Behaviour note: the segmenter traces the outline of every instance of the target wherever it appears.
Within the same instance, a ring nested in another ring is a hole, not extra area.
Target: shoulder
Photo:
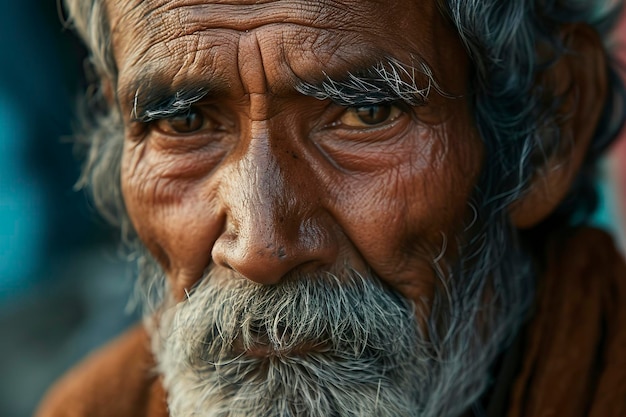
[[[137,326],[96,352],[90,355],[52,387],[41,404],[35,417],[79,417],[88,416],[93,417],[124,416],[167,416],[165,404],[165,396],[158,377],[154,369],[154,361],[150,350],[149,337],[142,326]]]
[[[526,353],[511,397],[509,417],[517,416],[546,415],[546,410],[559,410],[557,415],[614,417],[626,415],[626,265],[622,256],[607,233],[592,228],[580,228],[550,239],[548,244],[546,269],[538,284],[534,313],[526,332]]]

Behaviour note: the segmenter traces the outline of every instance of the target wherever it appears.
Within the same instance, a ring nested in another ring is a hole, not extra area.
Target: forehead
[[[338,76],[388,57],[410,64],[418,57],[438,72],[448,72],[446,62],[452,57],[459,59],[458,40],[438,10],[435,1],[329,0],[286,0],[262,1],[240,0],[107,0],[107,11],[112,31],[114,52],[119,72],[120,91],[135,85],[136,78],[160,78],[173,84],[204,81],[211,82],[215,88],[221,87],[233,94],[246,93],[241,76],[247,71],[263,72],[264,81],[272,90],[288,89],[296,81],[317,81],[326,76]],[[249,69],[243,64],[258,55],[262,66]],[[255,40],[253,49],[241,47],[251,43],[244,40],[252,36]]]

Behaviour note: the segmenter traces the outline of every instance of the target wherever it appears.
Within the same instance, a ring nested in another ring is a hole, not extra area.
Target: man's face
[[[179,300],[208,270],[235,270],[239,275],[262,284],[276,284],[292,272],[341,271],[346,265],[358,271],[371,270],[387,285],[414,302],[424,302],[432,293],[434,259],[454,258],[455,244],[468,213],[468,200],[481,167],[481,146],[473,126],[466,101],[468,62],[454,31],[443,19],[434,2],[327,1],[205,1],[107,1],[118,73],[117,93],[126,128],[121,179],[125,203],[138,234],[163,267]],[[389,87],[400,80],[413,89],[431,87],[425,99],[414,93],[414,102],[400,99]],[[432,72],[432,80],[420,69],[425,63]],[[336,82],[349,87],[332,90]]]
[[[468,232],[474,219],[470,204],[483,163],[483,148],[471,118],[467,97],[468,61],[456,35],[433,2],[323,1],[107,1],[118,75],[116,91],[125,126],[121,179],[125,204],[136,231],[166,273],[173,296],[162,311],[153,337],[154,349],[168,392],[171,415],[251,416],[256,415],[326,416],[331,415],[392,416],[403,415],[438,416],[462,411],[484,388],[486,373],[508,328],[514,329],[523,297],[508,273],[520,265],[465,257],[470,239],[475,246],[490,240]],[[492,318],[485,299],[500,308]],[[491,330],[497,335],[485,341],[480,335]]]

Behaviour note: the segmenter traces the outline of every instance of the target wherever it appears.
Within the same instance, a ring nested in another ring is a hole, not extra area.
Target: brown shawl
[[[549,244],[547,270],[539,284],[537,301],[533,318],[527,328],[522,364],[510,393],[508,417],[619,417],[626,416],[626,266],[606,233],[591,229],[582,229],[564,242],[556,240]],[[150,352],[148,336],[139,326],[91,356],[61,380],[49,393],[40,408],[37,417],[164,417],[168,415],[163,388],[157,375],[153,372],[154,361]]]
[[[538,289],[538,300],[534,317],[529,327],[522,368],[514,384],[508,417],[549,417],[553,416],[582,417],[626,417],[626,267],[608,235],[597,230],[583,229],[565,242],[553,241],[549,247],[547,272]]]

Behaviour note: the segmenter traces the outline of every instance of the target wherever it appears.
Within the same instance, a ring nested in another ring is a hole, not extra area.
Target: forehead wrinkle
[[[120,27],[121,33],[125,33],[139,22],[143,22],[144,29],[153,36],[160,32],[159,36],[165,37],[165,32],[169,33],[168,38],[215,29],[251,30],[271,23],[294,24],[305,26],[311,29],[330,29],[348,32],[372,31],[376,28],[398,27],[402,23],[411,25],[417,16],[421,16],[421,23],[432,24],[436,19],[433,15],[435,8],[433,2],[400,2],[403,4],[387,4],[378,0],[339,1],[335,0],[317,1],[296,0],[292,1],[226,1],[214,0],[210,2],[203,0],[140,0],[128,3],[120,0],[106,3],[116,4],[109,16],[117,15],[112,19],[111,26]],[[403,13],[386,16],[390,13],[371,13],[378,7],[384,7],[386,12],[390,9],[402,9]],[[133,40],[145,38],[146,31],[139,30]],[[386,42],[393,42],[390,36],[386,36]],[[425,33],[429,32],[428,27],[424,25]],[[380,20],[372,21],[373,16]],[[398,21],[400,15],[402,21]]]
[[[187,33],[216,28],[232,29],[241,31],[250,30],[272,23],[291,23],[303,25],[313,28],[337,28],[343,26],[348,22],[355,24],[354,29],[364,29],[369,26],[368,11],[372,3],[377,3],[371,0],[363,0],[350,2],[331,0],[318,0],[314,1],[298,0],[289,1],[279,0],[260,1],[178,0],[140,0],[125,7],[118,6],[118,15],[122,20],[130,17],[147,22],[158,19],[161,27],[182,28]],[[170,17],[174,24],[167,21]]]
[[[273,23],[295,24],[319,29],[336,28],[338,22],[355,22],[355,16],[359,15],[358,10],[352,10],[350,20],[346,19],[346,11],[342,9],[315,4],[304,3],[304,6],[293,2],[283,6],[277,2],[262,4],[255,4],[246,7],[245,13],[236,10],[236,6],[230,5],[215,5],[209,8],[201,5],[188,7],[188,23],[197,27],[211,27],[215,25],[236,30],[252,30]]]
[[[346,19],[350,24],[326,29],[313,28],[294,23],[271,23],[254,30],[262,32],[261,43],[265,42],[264,55],[277,58],[268,71],[269,91],[278,94],[286,93],[295,94],[294,88],[303,80],[307,82],[318,82],[329,76],[338,79],[344,77],[354,68],[362,68],[391,55],[407,62],[408,54],[400,51],[411,49],[419,51],[416,55],[424,56],[437,67],[437,59],[432,54],[429,47],[421,48],[423,42],[410,40],[402,48],[402,42],[407,42],[392,31],[372,43],[374,27],[364,31],[355,31],[353,16]],[[151,18],[138,21],[123,33],[128,51],[124,58],[130,59],[126,69],[133,72],[149,63],[160,61],[158,66],[173,77],[179,77],[182,72],[207,73],[214,76],[217,70],[229,75],[233,70],[234,52],[240,32],[232,29],[211,30],[207,28],[187,33],[194,26],[182,27],[186,18],[179,13],[172,15],[176,19],[163,19],[169,24],[157,25],[167,10],[183,10],[187,7],[198,7],[206,12],[216,5],[235,8],[232,2],[221,2],[207,6],[206,10],[200,6],[198,1],[192,2],[154,0],[135,2],[125,8],[127,22],[131,15],[138,16],[140,12]],[[346,9],[346,4],[338,1],[327,1],[317,5],[304,2],[295,3],[322,10],[329,4],[340,9]],[[226,60],[216,64],[212,55],[227,56]],[[251,4],[246,6],[281,5],[275,1],[261,5]],[[196,42],[200,45],[207,43],[207,47],[199,46],[195,51],[193,46]],[[232,81],[238,83],[238,78],[232,74]],[[213,59],[208,65],[206,55]],[[428,34],[428,20],[424,27]],[[179,46],[182,39],[185,46]],[[311,13],[319,18],[320,14]],[[280,30],[274,30],[279,24]],[[155,38],[160,40],[153,44]]]
[[[266,36],[268,32],[257,30],[258,34],[257,38],[266,62],[273,63],[265,67],[267,80],[271,80],[268,86],[271,93],[279,95],[293,93],[300,79],[295,68],[292,64],[296,63],[306,68],[304,72],[309,73],[320,73],[331,64],[332,57],[338,48],[336,44],[342,37],[329,30],[313,30],[293,24],[286,24],[281,26],[278,42],[272,35]],[[321,37],[328,40],[320,42]],[[324,54],[320,53],[322,49],[326,50]],[[347,58],[343,57],[342,62]]]
[[[383,62],[394,65],[394,70],[405,71],[412,68],[419,68],[429,60],[421,59],[421,53],[411,52],[415,48],[404,47],[399,54],[395,47],[389,48],[366,41],[362,34],[339,30],[313,30],[293,24],[280,24],[281,30],[272,32],[257,29],[259,44],[267,61],[271,61],[273,65],[267,66],[270,91],[274,93],[292,91],[303,82],[317,83],[325,81],[329,76],[338,79],[346,78],[352,73],[371,68]],[[429,77],[423,77],[427,83]],[[276,32],[280,37],[277,41]],[[268,25],[268,29],[275,25]]]
[[[129,54],[125,54],[119,63],[121,80],[134,76],[138,72],[162,73],[174,81],[180,76],[184,77],[189,72],[195,77],[205,77],[214,78],[217,73],[223,72],[232,55],[219,50],[222,45],[236,42],[236,37],[229,33],[221,32],[210,38],[197,34],[184,36],[174,39],[163,39],[144,46],[138,47]]]

